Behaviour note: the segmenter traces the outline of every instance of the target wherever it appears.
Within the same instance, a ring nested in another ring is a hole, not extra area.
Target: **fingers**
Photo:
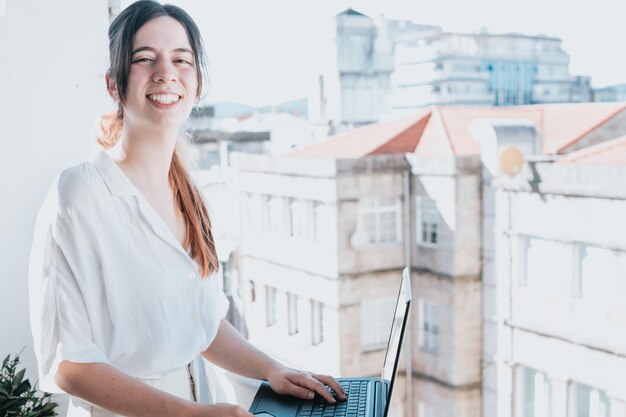
[[[314,378],[328,386],[338,395],[341,400],[346,400],[347,397],[345,392],[337,380],[331,376],[327,375],[314,374],[313,377]]]
[[[309,373],[300,372],[287,378],[291,383],[306,391],[306,395],[301,395],[293,394],[303,398],[312,399],[315,393],[321,396],[331,403],[337,402],[327,390],[325,385]]]
[[[280,394],[289,394],[304,399],[312,399],[316,393],[330,403],[336,403],[336,399],[330,393],[326,386],[329,386],[337,395],[340,400],[346,400],[347,397],[340,384],[331,376],[299,371],[293,369],[285,368],[285,369],[272,375],[268,379],[273,389]]]

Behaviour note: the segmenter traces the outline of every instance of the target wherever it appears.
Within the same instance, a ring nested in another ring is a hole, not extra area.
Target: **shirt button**
[[[196,273],[194,272],[189,273],[189,276],[188,276],[190,280],[194,280],[196,277]]]

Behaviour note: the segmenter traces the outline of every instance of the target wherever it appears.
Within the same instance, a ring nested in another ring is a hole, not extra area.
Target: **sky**
[[[570,74],[592,76],[592,86],[597,87],[613,84],[626,83],[626,58],[622,57],[623,44],[626,39],[626,28],[618,2],[613,0],[597,0],[593,1],[535,0],[514,1],[506,0],[438,0],[427,2],[404,0],[321,0],[313,1],[291,0],[231,0],[227,1],[195,0],[164,0],[183,7],[198,24],[203,35],[209,61],[209,76],[212,84],[207,99],[211,102],[227,100],[255,105],[274,104],[306,96],[314,86],[318,75],[332,70],[335,57],[334,35],[336,14],[350,7],[375,19],[382,15],[389,19],[407,19],[417,23],[438,25],[449,31],[478,32],[484,27],[492,33],[507,33],[514,32],[532,35],[543,34],[562,38],[563,48],[571,57]],[[127,0],[122,5],[132,2]]]

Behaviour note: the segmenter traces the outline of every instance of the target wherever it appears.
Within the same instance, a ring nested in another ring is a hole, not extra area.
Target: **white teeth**
[[[158,102],[164,104],[170,104],[176,102],[180,99],[180,96],[175,94],[152,94],[148,96],[152,101]]]

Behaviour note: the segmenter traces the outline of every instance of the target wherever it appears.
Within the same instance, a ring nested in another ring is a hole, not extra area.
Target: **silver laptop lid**
[[[380,386],[383,390],[387,382],[388,386],[387,394],[380,397],[385,399],[383,416],[387,416],[393,388],[398,369],[400,354],[400,350],[404,337],[407,322],[409,317],[411,301],[411,290],[409,268],[404,268],[402,276],[402,280],[397,300],[387,348],[383,368]]]

